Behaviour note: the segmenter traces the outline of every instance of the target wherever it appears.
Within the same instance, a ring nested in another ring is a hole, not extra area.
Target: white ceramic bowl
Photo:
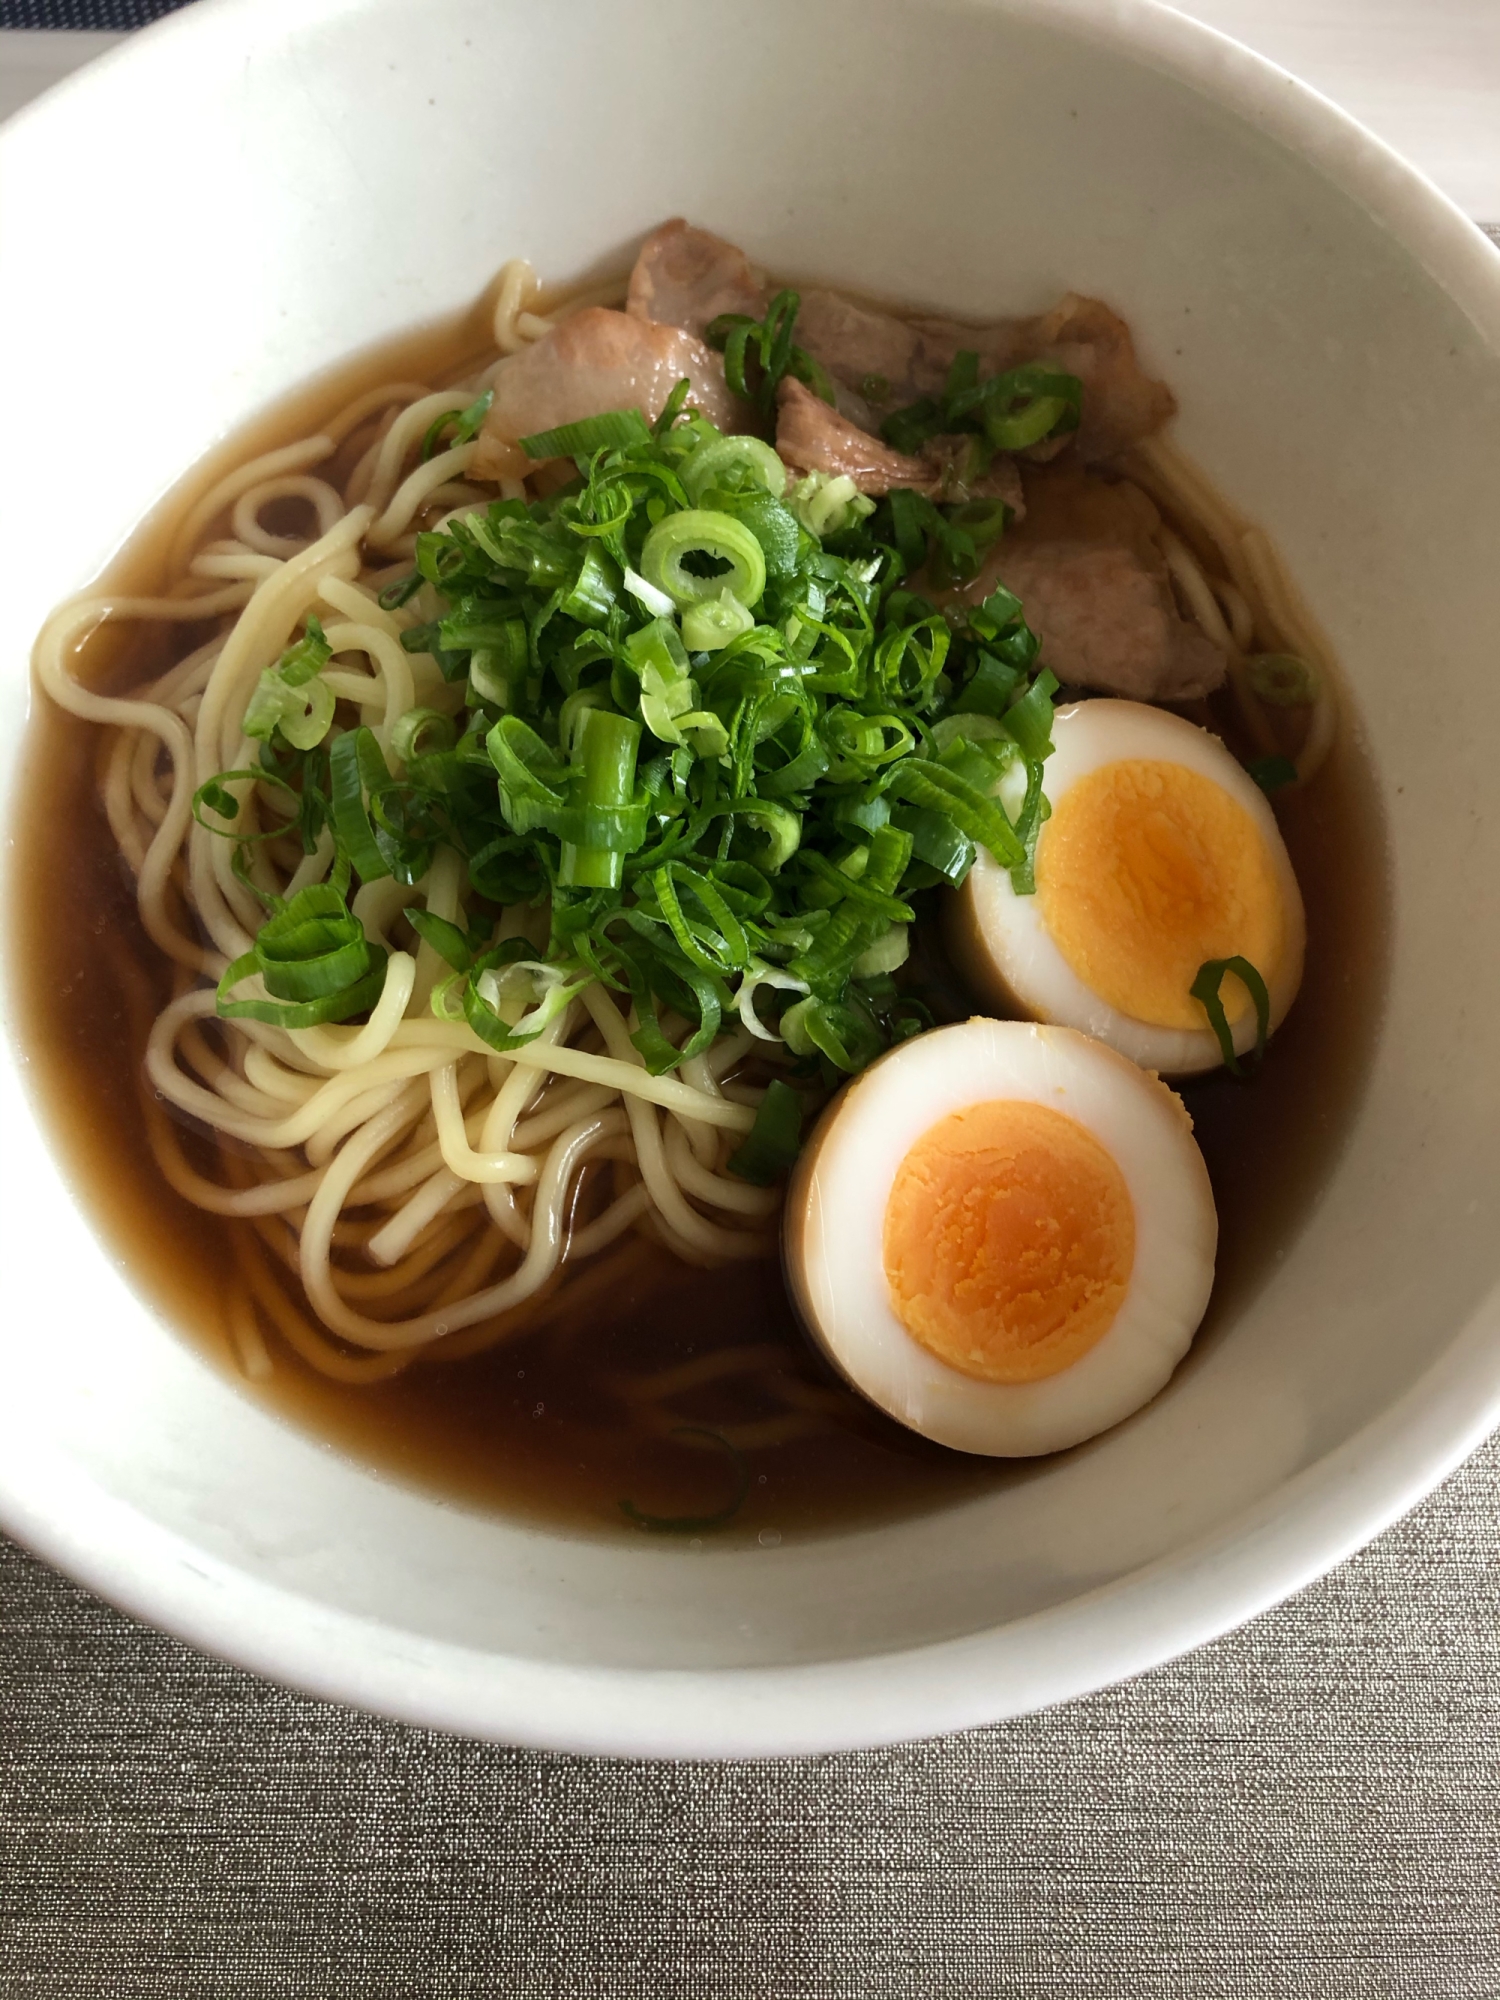
[[[15,781],[33,631],[211,442],[303,377],[377,337],[466,302],[512,252],[558,277],[621,259],[641,229],[683,208],[770,264],[968,311],[1040,308],[1068,285],[1117,301],[1182,397],[1181,438],[1281,544],[1348,663],[1391,830],[1394,967],[1368,1085],[1328,1188],[1242,1311],[1139,1421],[976,1502],[902,1525],[751,1552],[596,1542],[450,1508],[374,1476],[267,1415],[154,1318],[79,1212],[27,1101],[24,1050],[10,1048],[0,1076],[5,1291],[0,1333],[0,1524],[102,1594],[199,1644],[302,1687],[425,1723],[529,1743],[616,1752],[732,1755],[864,1744],[1012,1715],[1129,1675],[1220,1632],[1301,1586],[1408,1508],[1469,1451],[1500,1415],[1497,1049],[1500,702],[1500,258],[1429,186],[1324,102],[1263,62],[1169,12],[1130,0],[930,0],[569,0],[203,0],[56,92],[0,138],[0,380],[7,475],[0,487],[0,785]]]

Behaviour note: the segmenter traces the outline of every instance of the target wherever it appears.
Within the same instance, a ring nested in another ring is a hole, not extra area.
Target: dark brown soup
[[[574,1284],[552,1319],[471,1361],[422,1363],[376,1387],[331,1383],[276,1343],[273,1374],[245,1391],[357,1459],[458,1501],[623,1533],[667,1524],[688,1537],[716,1532],[760,1540],[938,1507],[1025,1471],[944,1451],[898,1428],[834,1382],[798,1332],[775,1263],[693,1270],[641,1240]],[[33,1079],[77,1194],[143,1294],[222,1368],[236,1368],[224,1310],[236,1273],[235,1223],[196,1210],[164,1184],[146,1140],[141,1104],[142,1048],[152,1013],[170,996],[166,971],[138,924],[132,885],[98,799],[100,732],[39,704],[30,732],[9,915],[20,973],[16,1007]],[[1222,1225],[1216,1290],[1199,1344],[1222,1337],[1311,1212],[1342,1145],[1375,1042],[1385,954],[1383,835],[1370,778],[1349,730],[1309,790],[1281,798],[1277,811],[1306,902],[1309,943],[1303,992],[1252,1083],[1217,1075],[1184,1090],[1213,1181]],[[301,434],[366,387],[399,375],[442,382],[480,342],[482,321],[474,318],[363,360],[304,393],[206,465],[120,559],[110,583],[145,591],[157,583],[171,529],[189,502],[230,464]],[[82,671],[97,686],[128,688],[196,644],[197,632],[148,626],[105,629],[90,643]],[[940,1019],[962,1017],[968,1004],[941,959],[932,922],[922,925],[909,974]]]

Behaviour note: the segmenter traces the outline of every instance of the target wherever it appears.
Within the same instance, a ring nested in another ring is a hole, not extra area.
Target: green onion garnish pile
[[[845,482],[814,474],[794,485],[776,452],[756,437],[725,437],[686,406],[685,382],[653,428],[635,411],[612,413],[521,442],[533,458],[573,457],[578,477],[545,500],[496,502],[418,537],[414,570],[381,600],[413,620],[402,639],[464,693],[457,717],[417,708],[399,721],[387,756],[369,728],[341,729],[319,676],[329,652],[315,621],[261,681],[246,717],[261,767],[211,780],[194,800],[201,823],[238,840],[236,777],[286,788],[305,849],[331,831],[336,855],[327,881],[273,905],[252,951],[226,972],[219,1011],[296,1027],[351,1018],[378,999],[385,963],[348,908],[355,885],[386,876],[417,886],[442,848],[457,851],[467,871],[467,929],[413,906],[407,918],[452,969],[432,1002],[502,1052],[534,1037],[583,982],[596,977],[634,1001],[636,1049],[657,1074],[706,1049],[731,1015],[833,1081],[925,1024],[895,979],[921,892],[963,880],[981,844],[1029,892],[1056,682],[1035,668],[1037,642],[1008,591],[947,617],[917,587],[948,523],[901,493],[873,508]],[[767,1101],[781,1129],[746,1148],[745,1171],[770,1179],[795,1141],[795,1110],[775,1092]],[[495,941],[500,909],[522,903],[551,910],[548,942]],[[266,999],[239,990],[258,972]]]

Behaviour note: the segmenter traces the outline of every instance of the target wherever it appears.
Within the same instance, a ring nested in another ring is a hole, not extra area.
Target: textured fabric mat
[[[1500,1989],[1500,1452],[1493,1444],[1414,1515],[1333,1576],[1241,1632],[1126,1687],[1021,1722],[885,1752],[733,1767],[614,1764],[481,1746],[385,1723],[283,1693],[136,1626],[0,1543],[0,1993],[5,1999],[258,2000],[771,2000],[1494,2000]]]
[[[142,27],[185,4],[188,0],[0,0],[0,29],[103,30],[123,31]]]

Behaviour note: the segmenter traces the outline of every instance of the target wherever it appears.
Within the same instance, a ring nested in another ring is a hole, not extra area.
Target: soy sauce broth
[[[143,1044],[152,1014],[169,996],[169,974],[139,927],[132,883],[99,801],[97,765],[104,734],[39,702],[30,726],[10,893],[18,1030],[51,1133],[81,1203],[145,1300],[271,1411],[367,1466],[455,1501],[589,1530],[764,1541],[927,1511],[1026,1475],[1025,1466],[973,1459],[929,1444],[888,1421],[835,1381],[799,1331],[774,1259],[701,1272],[634,1238],[594,1283],[537,1328],[469,1361],[424,1363],[370,1388],[331,1383],[272,1338],[273,1374],[252,1383],[238,1370],[224,1313],[237,1223],[196,1210],[164,1183],[147,1143],[141,1106]],[[1373,785],[1346,720],[1336,752],[1307,791],[1278,798],[1278,816],[1306,903],[1309,948],[1302,992],[1251,1084],[1217,1074],[1183,1088],[1213,1183],[1221,1229],[1216,1289],[1197,1346],[1224,1338],[1311,1212],[1344,1143],[1374,1047],[1386,956],[1383,833]],[[120,556],[106,582],[138,592],[158,588],[172,529],[194,497],[232,465],[299,436],[381,380],[451,380],[483,343],[482,311],[370,355],[310,388],[212,456]],[[95,686],[123,690],[160,671],[197,642],[197,629],[116,626],[90,640],[80,672]],[[942,957],[936,922],[924,911],[908,978],[942,1020],[964,1018],[971,1006]],[[786,1436],[811,1409],[823,1419],[816,1433]]]

